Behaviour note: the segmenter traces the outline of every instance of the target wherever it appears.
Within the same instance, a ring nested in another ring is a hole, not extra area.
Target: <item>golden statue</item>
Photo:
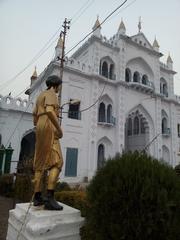
[[[58,99],[56,94],[59,92],[62,82],[60,78],[52,74],[46,81],[47,89],[40,94],[37,98],[34,110],[33,111],[33,117],[34,125],[36,128],[36,140],[34,161],[33,164],[35,173],[34,180],[34,196],[33,200],[34,206],[39,206],[44,204],[44,208],[50,210],[61,210],[64,208],[56,202],[54,198],[54,191],[57,180],[59,175],[62,168],[63,162],[62,154],[60,145],[59,140],[63,135],[61,127],[58,120],[59,114],[59,108]],[[42,177],[45,171],[48,171],[47,196],[46,200],[43,199],[41,191],[42,191]]]

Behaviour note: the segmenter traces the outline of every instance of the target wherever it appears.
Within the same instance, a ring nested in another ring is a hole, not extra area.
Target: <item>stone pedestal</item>
[[[84,224],[84,220],[81,216],[79,210],[72,208],[66,205],[61,203],[63,207],[63,211],[51,211],[36,207],[32,206],[31,207],[27,215],[26,213],[29,206],[28,202],[23,204],[17,204],[15,209],[9,211],[9,215],[7,236],[6,240],[80,240],[80,234],[79,236],[80,227]],[[22,231],[18,238],[18,232],[22,227]],[[26,215],[26,219],[25,216]]]

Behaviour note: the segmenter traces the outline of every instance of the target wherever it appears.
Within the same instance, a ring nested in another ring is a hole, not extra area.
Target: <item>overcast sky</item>
[[[124,0],[71,0],[67,1],[57,0],[0,0],[0,94],[4,95],[11,92],[12,96],[16,96],[30,85],[30,77],[32,74],[35,66],[37,66],[37,71],[39,75],[52,59],[54,55],[54,49],[56,45],[56,40],[58,36],[58,32],[65,18],[72,18],[72,25],[68,34],[66,47],[66,51],[79,41],[85,35],[90,32],[98,14],[101,21]],[[175,93],[180,95],[180,32],[179,28],[180,18],[180,0],[129,0],[124,7],[102,26],[102,34],[109,38],[116,33],[122,17],[126,27],[127,35],[131,36],[138,32],[138,20],[140,15],[142,19],[142,31],[152,44],[155,35],[160,45],[160,51],[165,55],[160,60],[165,62],[169,52],[174,62],[174,70],[179,72],[175,77]],[[34,57],[43,47],[52,37],[51,45],[45,53],[35,62],[30,66],[20,75],[15,80],[10,80],[28,65]],[[24,98],[26,95],[20,95]]]

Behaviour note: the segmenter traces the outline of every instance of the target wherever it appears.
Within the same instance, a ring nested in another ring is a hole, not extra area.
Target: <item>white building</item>
[[[163,158],[167,162],[173,166],[177,165],[180,161],[179,153],[180,143],[180,98],[174,95],[174,88],[173,77],[175,73],[172,60],[170,56],[168,56],[166,65],[159,60],[164,55],[159,52],[159,46],[156,38],[153,44],[150,43],[142,32],[139,23],[139,32],[133,36],[127,36],[124,24],[122,20],[116,34],[108,40],[101,35],[101,27],[97,28],[92,35],[65,63],[61,101],[62,104],[69,102],[70,99],[76,99],[80,100],[80,105],[64,105],[62,125],[64,136],[61,142],[62,150],[64,158],[64,164],[61,176],[65,181],[74,182],[84,181],[91,178],[97,170],[109,156],[113,156],[118,152],[125,150],[142,150],[145,148],[149,154],[159,159]],[[31,78],[31,86],[28,92],[30,101],[26,103],[19,99],[19,106],[12,105],[8,104],[9,101],[18,102],[16,100],[1,96],[0,99],[0,110],[1,114],[0,119],[1,142],[5,145],[19,119],[22,119],[11,140],[11,145],[15,149],[12,160],[18,160],[21,147],[21,161],[26,153],[30,155],[33,149],[32,118],[31,114],[32,108],[37,96],[45,87],[45,81],[49,75],[60,75],[60,63],[56,60],[61,53],[62,47],[62,43],[60,38],[56,47],[55,60],[49,63],[45,70],[37,77],[36,70]],[[98,18],[93,28],[94,29],[99,25]],[[11,166],[13,172],[14,165]]]

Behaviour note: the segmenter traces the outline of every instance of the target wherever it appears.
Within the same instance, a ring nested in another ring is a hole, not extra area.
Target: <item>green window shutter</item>
[[[76,148],[67,148],[66,155],[66,159],[65,172],[65,176],[72,177],[76,177],[77,175],[77,165],[78,153],[78,149]]]

